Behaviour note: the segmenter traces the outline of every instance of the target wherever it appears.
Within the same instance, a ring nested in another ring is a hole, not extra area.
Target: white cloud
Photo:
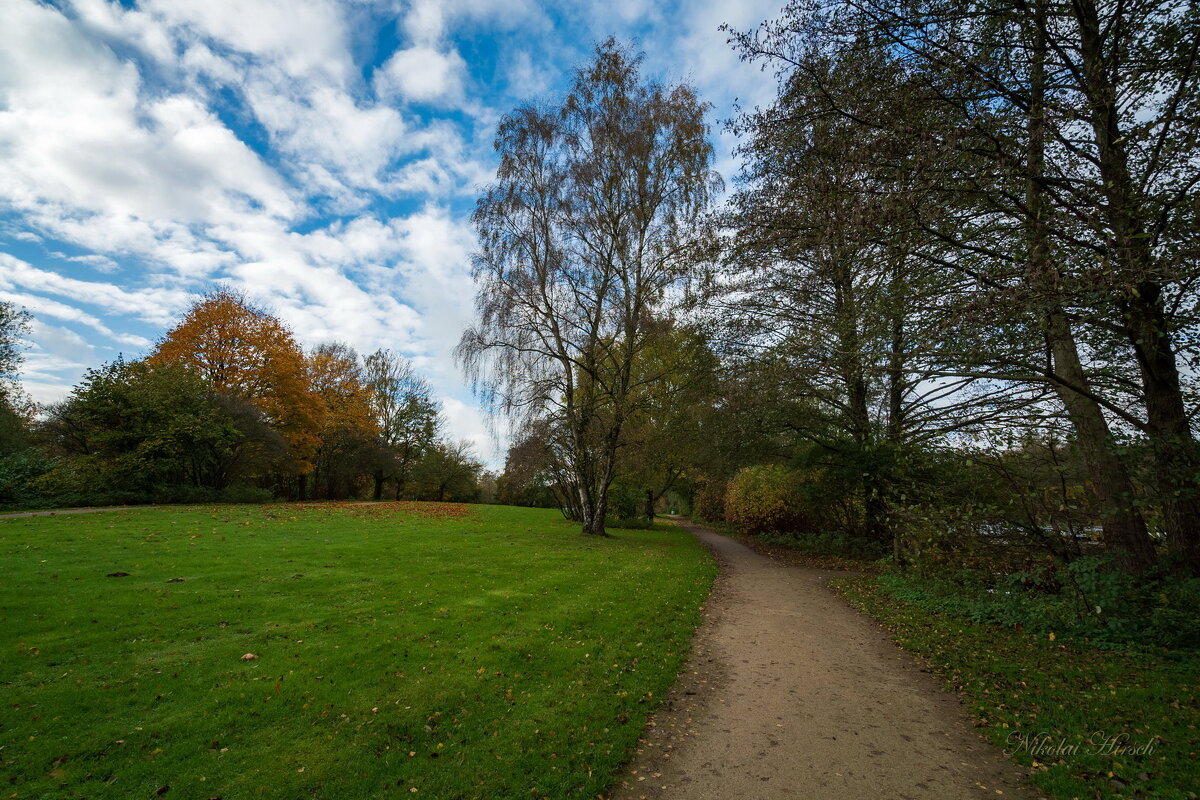
[[[179,289],[159,288],[124,289],[114,284],[79,280],[35,267],[6,253],[0,253],[0,287],[8,289],[20,287],[30,291],[61,296],[80,304],[96,306],[108,313],[132,316],[153,324],[165,324],[177,317],[180,311],[190,303],[192,295]]]
[[[21,2],[10,5],[9,30],[0,45],[0,87],[5,103],[0,115],[0,150],[21,155],[7,160],[0,176],[0,198],[24,213],[29,224],[53,236],[102,253],[133,253],[168,263],[186,274],[213,269],[227,260],[196,231],[215,221],[234,219],[251,211],[290,219],[298,209],[283,181],[195,98],[177,94],[144,97],[141,75],[133,62],[123,60],[53,8]]]
[[[419,45],[396,51],[392,56],[374,75],[373,81],[377,95],[384,100],[399,99],[411,102],[439,103],[446,105],[461,103],[466,64],[456,51],[441,52],[430,46]]]
[[[95,254],[72,256],[68,257],[64,256],[65,260],[88,265],[103,273],[114,273],[120,270],[119,265],[112,259],[106,256]]]
[[[233,50],[248,54],[285,75],[320,78],[336,85],[344,85],[353,71],[353,64],[349,56],[349,39],[345,15],[337,3],[326,0],[206,0],[149,0],[143,5],[150,14],[172,29],[182,29],[184,34],[214,40]]]
[[[726,21],[745,28],[776,12],[770,2],[711,0],[665,9],[644,0],[595,1],[570,19],[529,0],[144,0],[132,9],[108,0],[69,0],[58,6],[23,0],[6,0],[0,48],[0,201],[18,222],[0,228],[5,238],[66,255],[72,275],[94,269],[89,281],[57,274],[47,260],[0,255],[0,297],[22,300],[39,320],[27,373],[34,391],[60,392],[82,366],[113,355],[117,346],[148,348],[146,324],[162,329],[177,319],[195,295],[223,279],[277,312],[306,344],[343,339],[365,353],[383,345],[404,352],[425,368],[446,406],[452,434],[492,454],[480,414],[469,402],[449,353],[473,311],[468,257],[475,243],[462,200],[493,177],[492,138],[498,118],[517,100],[537,98],[569,81],[568,70],[588,57],[593,40],[611,33],[644,33],[648,72],[669,80],[691,77],[705,97],[726,108],[733,97],[769,98],[773,83],[729,50],[716,26]],[[493,75],[464,59],[463,38],[506,32]],[[395,24],[402,44],[393,54],[373,52],[379,24]],[[728,137],[721,132],[722,171],[732,171]],[[354,28],[370,16],[372,29]]]
[[[96,317],[70,305],[35,295],[0,290],[0,299],[11,302],[28,310],[34,318],[32,335],[34,344],[40,344],[39,331],[50,330],[36,326],[39,319],[48,317],[78,324],[94,330],[105,343],[113,341],[132,346],[140,350],[149,347],[152,343],[143,337],[132,334],[115,332]]]
[[[288,87],[294,91],[282,91],[279,84],[255,78],[246,85],[246,96],[258,119],[272,135],[276,146],[293,159],[294,165],[302,171],[311,166],[318,166],[326,176],[334,179],[332,189],[341,185],[351,191],[362,189],[378,191],[383,188],[383,176],[398,158],[413,151],[412,131],[397,110],[386,106],[361,104],[349,95],[331,86]]]
[[[535,65],[529,51],[522,49],[512,51],[507,60],[504,70],[507,92],[510,96],[524,100],[534,100],[547,94],[557,75],[543,65]]]

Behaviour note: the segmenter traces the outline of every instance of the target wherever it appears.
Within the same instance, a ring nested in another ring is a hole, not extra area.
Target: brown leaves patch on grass
[[[310,511],[315,510],[338,511],[346,511],[356,516],[379,517],[398,515],[427,519],[452,519],[476,517],[479,513],[471,505],[460,503],[421,501],[329,501],[325,502],[305,502],[289,504],[285,507],[270,507],[275,511]]]

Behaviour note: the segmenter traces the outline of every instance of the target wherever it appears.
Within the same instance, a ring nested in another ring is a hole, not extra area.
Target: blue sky
[[[646,55],[646,73],[662,80],[689,79],[714,107],[712,118],[719,168],[728,180],[734,172],[733,141],[717,122],[732,115],[735,98],[748,105],[769,101],[774,83],[754,66],[740,63],[717,26],[751,27],[777,13],[780,2],[705,0],[677,3],[629,0],[551,4],[524,1],[438,0],[150,0],[144,2],[0,0],[0,298],[28,308],[34,317],[22,382],[39,403],[61,399],[88,366],[144,354],[198,296],[219,283],[238,288],[286,321],[306,347],[336,339],[364,353],[387,346],[413,359],[435,387],[454,437],[472,439],[481,455],[496,465],[505,447],[487,436],[483,417],[449,354],[473,310],[468,258],[474,243],[469,217],[478,188],[491,179],[495,164],[491,143],[498,118],[523,101],[562,91],[596,42],[611,34],[636,41]]]

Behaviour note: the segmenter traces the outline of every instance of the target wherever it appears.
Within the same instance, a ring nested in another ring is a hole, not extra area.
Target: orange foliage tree
[[[306,360],[292,333],[279,319],[250,303],[242,294],[226,289],[220,289],[206,295],[192,306],[180,324],[167,333],[149,358],[151,362],[181,364],[193,368],[206,378],[216,391],[248,402],[260,411],[266,419],[289,443],[303,494],[304,477],[313,471],[313,458],[319,443],[319,400],[314,392]]]

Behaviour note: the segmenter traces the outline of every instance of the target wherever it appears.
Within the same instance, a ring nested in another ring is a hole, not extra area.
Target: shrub
[[[614,481],[610,487],[608,494],[608,512],[607,516],[610,523],[614,520],[627,521],[644,518],[645,492],[634,479],[622,476]]]
[[[266,503],[271,502],[275,499],[273,494],[269,489],[248,485],[235,485],[226,488],[220,492],[220,501],[231,503]]]
[[[26,449],[0,457],[0,503],[17,503],[30,500],[35,500],[40,496],[34,482],[53,468],[53,462],[39,451],[32,449]]]
[[[766,534],[761,539],[767,544],[787,547],[809,556],[829,556],[860,561],[875,561],[887,555],[887,548],[883,543],[849,535],[842,531],[824,531],[813,533],[800,533],[794,532]]]
[[[1183,579],[1165,574],[1134,577],[1115,569],[1110,556],[1088,556],[1048,569],[988,575],[980,570],[967,570],[883,575],[879,586],[898,600],[915,603],[934,611],[961,615],[976,623],[1019,627],[1041,634],[1053,632],[1109,645],[1138,645],[1176,649],[1200,648],[1200,619],[1194,611],[1200,604],[1200,579]]]
[[[755,533],[812,530],[816,527],[810,514],[806,514],[802,489],[804,475],[781,465],[760,465],[742,469],[729,483],[725,497],[725,519],[744,533]]]
[[[726,492],[726,486],[725,482],[705,478],[697,483],[693,500],[693,513],[701,520],[712,522],[721,522],[726,520],[725,498]]]

